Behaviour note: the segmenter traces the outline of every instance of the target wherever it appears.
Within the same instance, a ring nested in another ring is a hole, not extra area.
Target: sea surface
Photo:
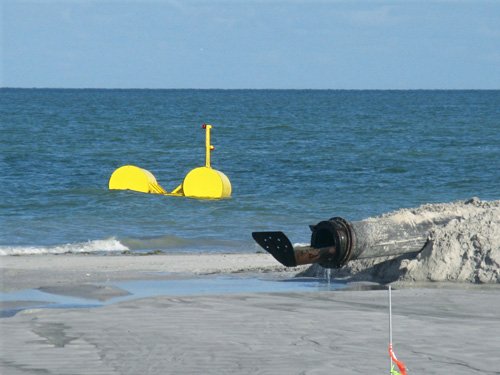
[[[101,254],[117,254],[159,252],[254,252],[260,250],[251,238],[251,231],[282,230],[296,243],[309,243],[309,225],[336,216],[357,220],[405,207],[415,207],[425,203],[448,202],[476,197],[485,200],[500,199],[500,91],[363,91],[309,90],[180,90],[8,89],[0,89],[0,255],[95,252]],[[224,172],[232,182],[232,198],[220,200],[202,200],[108,190],[108,181],[115,168],[130,164],[149,170],[167,191],[174,190],[192,168],[205,165],[205,135],[202,123],[212,123],[212,167]]]

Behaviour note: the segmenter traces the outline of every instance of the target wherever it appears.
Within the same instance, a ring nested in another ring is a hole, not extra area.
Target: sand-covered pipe
[[[396,221],[390,218],[373,220],[368,219],[356,222],[349,222],[339,217],[335,217],[329,220],[320,222],[310,227],[312,232],[310,246],[298,246],[294,247],[283,232],[253,232],[252,235],[256,242],[285,266],[292,267],[303,264],[318,263],[325,268],[339,268],[351,260],[357,259],[394,256],[421,251],[427,240],[430,228],[436,223],[429,221],[418,222],[410,221]]]

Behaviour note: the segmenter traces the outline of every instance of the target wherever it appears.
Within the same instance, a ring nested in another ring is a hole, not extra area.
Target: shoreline
[[[215,274],[264,273],[281,273],[285,275],[292,276],[308,267],[286,268],[275,261],[271,255],[263,253],[201,253],[199,254],[159,254],[143,256],[139,255],[85,255],[77,254],[6,256],[0,257],[0,291],[5,292],[59,285],[77,285],[89,283],[110,282],[128,280],[163,280],[177,278],[184,278]]]
[[[154,254],[146,256],[134,255],[119,255],[73,254],[14,256],[0,257],[0,318],[11,317],[21,312],[34,310],[100,307],[135,300],[139,304],[141,299],[180,296],[222,296],[245,293],[306,293],[340,291],[362,291],[386,289],[389,283],[399,289],[436,289],[472,291],[489,290],[500,290],[500,284],[475,284],[454,282],[408,281],[395,281],[387,283],[377,280],[352,277],[327,279],[325,275],[315,274],[315,267],[306,265],[290,268],[282,266],[268,253],[209,253],[192,254]]]

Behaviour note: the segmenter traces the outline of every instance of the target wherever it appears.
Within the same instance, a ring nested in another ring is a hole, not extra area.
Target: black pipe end
[[[339,268],[346,264],[351,258],[355,240],[354,232],[349,222],[342,218],[338,217],[334,217],[327,221],[323,221],[314,226],[311,226],[312,233],[311,236],[311,246],[317,248],[334,247],[336,251],[332,254],[328,254],[318,263],[325,268]]]

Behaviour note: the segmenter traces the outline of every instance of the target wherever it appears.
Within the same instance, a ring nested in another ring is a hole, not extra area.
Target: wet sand
[[[219,274],[232,274],[246,272],[266,273],[271,272],[284,272],[292,274],[306,267],[288,269],[276,262],[272,256],[264,253],[247,254],[208,254],[181,254],[136,256],[110,255],[106,256],[69,254],[61,255],[50,255],[10,256],[0,257],[0,291],[9,291],[47,286],[66,285],[79,285],[88,283],[121,280],[147,280],[189,277],[196,275]]]
[[[70,309],[29,309],[7,318],[0,319],[0,374],[294,374],[367,374],[388,373],[388,311],[387,290],[359,291],[345,291],[227,294],[191,296],[164,296],[127,301],[101,307]],[[500,289],[497,285],[483,286],[433,283],[393,290],[393,310],[394,344],[397,356],[404,361],[412,374],[500,374]],[[53,293],[76,293],[83,297],[104,298],[117,290],[91,287],[106,278],[119,280],[140,279],[147,275],[151,277],[196,277],[204,272],[272,272],[279,276],[281,271],[267,254],[249,254],[246,267],[235,267],[232,261],[208,255],[196,273],[190,273],[182,264],[194,266],[192,258],[167,261],[166,256],[135,257],[61,256],[35,258],[25,257],[1,258],[3,291],[42,287]],[[255,255],[257,264],[248,267]],[[172,267],[160,266],[174,263]]]

